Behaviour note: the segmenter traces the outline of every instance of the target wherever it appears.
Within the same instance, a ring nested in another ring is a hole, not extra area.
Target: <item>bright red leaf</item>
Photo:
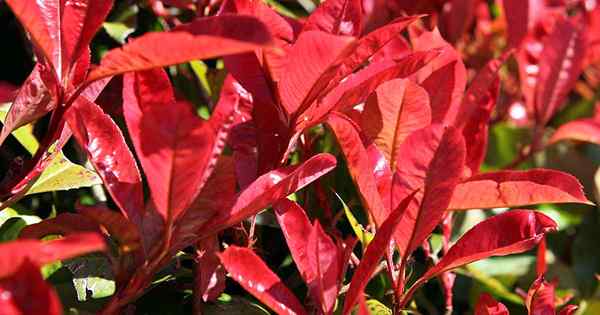
[[[145,210],[143,200],[143,192],[140,174],[133,156],[126,144],[121,131],[110,117],[104,113],[100,107],[80,96],[66,114],[66,119],[77,141],[87,153],[91,162],[102,179],[115,202],[127,217],[141,227],[141,221]]]
[[[184,24],[175,28],[168,32],[162,32],[148,33],[119,48],[109,51],[102,59],[100,65],[90,73],[88,80],[93,81],[105,77],[128,72],[151,69],[184,62],[196,59],[204,59],[250,51],[271,45],[272,39],[265,25],[252,16],[223,15],[213,17],[199,18],[188,24]]]
[[[557,230],[557,224],[545,215],[538,212],[526,210],[511,210],[488,219],[478,224],[462,236],[449,250],[436,265],[428,270],[419,281],[426,281],[444,272],[475,261],[494,256],[505,255],[523,252],[530,249],[538,243],[546,233]]]
[[[489,208],[512,207],[546,203],[577,203],[592,204],[585,196],[580,183],[575,177],[559,171],[542,169],[534,169],[527,171],[504,171],[485,173],[474,176],[459,184],[455,190],[449,208],[453,210],[459,210]]]
[[[29,260],[27,258],[19,264],[18,268],[12,276],[0,278],[0,313],[4,315],[62,315],[62,308],[59,297],[53,288],[49,284],[44,281],[40,272],[40,266],[36,265]]]
[[[400,159],[398,155],[400,146],[408,136],[412,132],[425,127],[429,125],[431,120],[431,111],[427,92],[415,83],[406,79],[398,79],[388,81],[380,85],[368,99],[361,117],[361,126],[364,132],[380,149],[385,156],[391,166],[392,170],[396,170],[396,161]]]
[[[465,161],[465,141],[456,129],[439,125],[431,125],[431,126],[412,133],[399,148],[398,168],[394,176],[392,189],[395,198],[401,199],[418,189],[415,199],[407,209],[402,218],[401,223],[402,228],[396,231],[394,240],[405,260],[429,235],[440,222],[450,202],[453,192],[461,177]],[[417,146],[420,150],[414,150]]]
[[[220,256],[221,261],[234,280],[236,281],[259,300],[266,305],[279,314],[306,314],[302,305],[283,283],[251,249],[233,246],[229,246]]]

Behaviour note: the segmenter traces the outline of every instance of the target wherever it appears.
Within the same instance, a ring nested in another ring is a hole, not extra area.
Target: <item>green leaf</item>
[[[126,39],[129,35],[135,31],[135,27],[130,26],[124,23],[118,22],[104,22],[103,25],[104,30],[108,33],[109,36],[119,43],[124,44]]]
[[[344,209],[345,214],[355,234],[359,240],[363,245],[363,249],[371,242],[375,235],[365,230],[352,213],[350,209],[340,196],[336,193],[337,197],[341,203]]]
[[[26,226],[32,224],[40,222],[41,220],[39,217],[31,215],[23,215],[14,209],[10,208],[6,208],[0,212],[0,242],[4,242],[11,241],[17,239],[19,235],[21,230]]]
[[[366,305],[368,310],[371,315],[392,315],[393,312],[385,305],[377,300],[373,299],[371,299],[366,301]],[[358,306],[352,311],[352,314],[357,314],[357,310]]]
[[[13,131],[12,135],[18,140],[29,153],[33,155],[37,150],[39,148],[39,144],[37,140],[33,134],[33,124],[28,124],[14,131]],[[10,103],[5,103],[0,105],[0,120],[3,124],[7,114],[10,107]]]
[[[211,304],[206,305],[204,309],[204,314],[209,315],[225,314],[234,315],[266,315],[270,314],[266,309],[259,305],[251,302],[245,299],[233,296],[228,299],[219,299],[217,303]]]
[[[464,268],[458,269],[457,268],[456,272],[470,277],[472,278],[486,287],[486,292],[516,304],[522,304],[523,299],[522,301],[521,297],[513,293],[498,280],[494,278],[489,276],[480,270],[475,267],[469,265]]]
[[[210,83],[207,77],[208,70],[208,66],[203,62],[199,60],[195,61],[190,61],[190,66],[200,83],[202,87],[207,93],[209,97],[212,96],[213,93],[211,88]]]
[[[89,256],[80,257],[63,262],[73,275],[73,282],[77,295],[78,301],[86,301],[90,296],[93,300],[113,295],[115,291],[115,282],[113,278],[112,270],[109,262],[107,258],[101,255],[87,255]],[[88,291],[92,293],[88,297]]]
[[[61,190],[66,190],[92,186],[101,184],[102,182],[100,178],[96,173],[68,160],[61,151],[43,172],[27,193],[27,195],[37,193],[47,192]]]
[[[103,183],[100,178],[96,173],[81,166],[73,163],[65,157],[60,151],[54,159],[28,191],[27,195],[38,193],[87,187]],[[28,124],[18,129],[12,133],[15,137],[25,148],[31,155],[35,154],[39,147],[39,143],[33,134],[33,124]],[[9,108],[8,104],[2,104],[0,107],[0,121],[4,122],[7,113]]]

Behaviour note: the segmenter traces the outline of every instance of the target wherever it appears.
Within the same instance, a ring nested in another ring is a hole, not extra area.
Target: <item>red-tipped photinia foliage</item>
[[[262,306],[280,314],[378,314],[471,312],[477,315],[504,315],[523,304],[530,314],[573,314],[577,307],[554,295],[559,281],[547,282],[554,263],[564,270],[586,245],[574,232],[593,230],[593,215],[579,219],[593,205],[581,186],[596,169],[568,173],[556,159],[572,163],[580,141],[600,145],[600,108],[594,108],[600,86],[600,7],[592,1],[499,0],[452,0],[410,1],[348,0],[302,1],[223,0],[219,1],[6,0],[0,7],[11,11],[30,44],[33,69],[19,88],[0,81],[1,118],[0,156],[6,164],[0,186],[0,258],[0,314],[62,314],[64,309],[102,314],[171,313],[245,313],[268,312]],[[537,279],[526,294],[517,295],[519,282],[495,279],[475,267],[514,254],[537,260]],[[459,276],[480,292],[493,289],[471,304],[467,293],[452,289]],[[97,300],[98,278],[113,282],[115,288],[93,304],[85,305],[87,296]],[[156,307],[156,295],[182,302]],[[550,234],[566,230],[558,251]],[[78,302],[61,290],[75,284]],[[566,210],[550,204],[573,204],[583,210]],[[585,269],[575,269],[573,277],[588,276]],[[43,184],[46,194],[32,194]],[[73,276],[65,285],[63,271]],[[19,141],[31,155],[22,155]],[[83,165],[71,164],[66,155]],[[82,176],[95,178],[89,185]]]

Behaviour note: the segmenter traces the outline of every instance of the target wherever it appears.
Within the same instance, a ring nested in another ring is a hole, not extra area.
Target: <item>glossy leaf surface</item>
[[[235,246],[231,246],[220,255],[221,261],[227,270],[236,281],[257,298],[279,314],[306,314],[301,304],[280,280],[252,250]]]
[[[586,197],[578,180],[569,174],[553,170],[539,169],[534,169],[527,171],[503,171],[487,173],[474,176],[459,184],[453,194],[449,209],[457,210],[487,208],[512,207],[544,203],[580,203],[589,204],[590,202]]]
[[[272,40],[268,31],[264,25],[255,18],[247,16],[224,15],[224,16],[201,18],[190,23],[182,25],[168,32],[148,33],[130,42],[122,47],[109,51],[102,60],[100,65],[91,72],[88,80],[93,81],[105,77],[128,72],[151,69],[198,59],[203,59],[249,51],[270,45]]]

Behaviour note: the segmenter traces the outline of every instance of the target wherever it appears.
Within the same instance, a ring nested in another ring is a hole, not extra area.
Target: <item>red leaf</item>
[[[88,77],[88,81],[93,81],[105,77],[128,72],[151,69],[184,62],[196,59],[204,59],[250,51],[270,45],[272,40],[265,25],[252,16],[224,15],[196,19],[195,21],[177,27],[168,32],[158,32],[145,34],[120,48],[111,50],[104,56],[99,67],[93,70]]]
[[[395,79],[381,84],[374,93],[369,96],[363,113],[361,117],[361,126],[363,131],[380,149],[385,156],[391,166],[392,170],[396,170],[396,162],[399,158],[399,148],[409,134],[430,124],[431,118],[431,111],[427,92],[415,83],[406,79]]]
[[[152,193],[152,199],[157,209],[167,222],[174,222],[186,209],[202,188],[208,178],[214,162],[224,145],[217,137],[220,126],[215,126],[199,117],[193,112],[192,105],[181,101],[176,101],[167,74],[161,68],[126,75],[124,79],[123,110],[129,133],[132,139]],[[226,119],[222,124],[228,126]]]
[[[501,1],[505,19],[506,17],[506,23],[508,42],[509,46],[516,48],[518,48],[527,34],[528,33],[529,15],[529,1],[511,0],[503,0]]]
[[[375,30],[360,38],[356,44],[356,46],[352,52],[344,57],[340,64],[335,68],[326,81],[329,82],[329,88],[337,85],[343,78],[348,76],[356,70],[387,44],[393,40],[401,36],[405,28],[419,18],[419,16],[408,16],[399,18],[382,27]]]
[[[467,147],[467,156],[466,165],[470,170],[470,174],[475,174],[479,173],[480,167],[484,160],[487,151],[488,137],[488,131],[492,112],[496,104],[496,101],[499,94],[499,80],[497,79],[490,87],[485,96],[483,96],[479,99],[480,103],[478,107],[474,108],[470,118],[465,124],[462,132],[465,139],[465,142],[469,144]]]
[[[381,226],[389,212],[383,203],[382,198],[379,193],[377,183],[373,175],[374,171],[368,154],[362,142],[358,132],[359,128],[347,117],[342,114],[334,112],[328,118],[327,123],[334,133],[340,148],[345,158],[348,169],[361,198],[364,207],[373,218],[377,226]]]
[[[64,6],[62,16],[61,33],[64,51],[64,57],[63,72],[68,70],[72,63],[85,53],[93,37],[100,27],[106,18],[113,4],[113,0],[80,0],[76,1],[64,1]]]
[[[322,228],[317,220],[313,225],[306,244],[307,260],[312,272],[315,277],[308,285],[312,295],[319,303],[324,314],[331,314],[335,305],[341,282],[340,275],[343,275],[342,268],[344,263],[342,260],[343,254]]]
[[[325,32],[336,35],[358,36],[362,30],[362,4],[360,0],[329,0],[319,5],[309,16],[304,26],[303,31],[319,30]]]
[[[61,213],[55,217],[46,219],[38,223],[32,224],[24,227],[19,234],[19,238],[24,239],[41,239],[44,237],[52,234],[63,235],[75,234],[83,232],[92,232],[101,233],[101,231],[98,224],[91,220],[79,214],[69,213]]]
[[[17,271],[21,263],[27,259],[39,266],[49,263],[74,257],[92,252],[106,250],[106,244],[104,238],[97,233],[80,233],[66,236],[60,239],[48,241],[30,240],[18,240],[0,244],[0,265],[4,267],[0,271],[0,278],[10,275]]]
[[[56,101],[53,96],[55,86],[47,86],[48,82],[53,82],[50,71],[47,67],[40,63],[37,63],[30,75],[20,88],[12,104],[11,105],[0,134],[0,146],[4,141],[12,132],[20,127],[32,122],[43,116],[53,109],[56,105]]]
[[[546,281],[543,276],[539,276],[533,283],[529,289],[526,297],[525,304],[528,310],[528,315],[538,315],[555,314],[555,283],[551,283]]]
[[[460,108],[460,103],[463,97],[465,90],[467,78],[466,69],[461,56],[452,45],[445,41],[437,29],[431,31],[426,31],[411,39],[414,51],[419,51],[423,52],[436,49],[440,51],[440,54],[420,70],[417,74],[418,83],[428,92],[431,101],[432,113],[432,122],[439,123],[452,124]]]
[[[475,7],[479,1],[475,0],[451,0],[446,2],[440,16],[440,22],[444,36],[449,42],[453,43],[457,42],[473,21],[475,14]]]
[[[474,315],[509,315],[508,309],[501,303],[495,300],[492,296],[487,293],[482,293],[479,298],[476,306]]]
[[[559,313],[559,315],[573,315],[578,310],[578,306],[576,305],[566,305]]]
[[[59,297],[53,288],[47,283],[43,279],[38,266],[26,259],[17,266],[18,268],[12,276],[0,280],[0,296],[3,296],[0,300],[0,313],[4,315],[62,315],[62,308]]]
[[[559,171],[542,169],[535,169],[527,171],[502,171],[480,174],[472,177],[457,186],[448,209],[458,210],[523,206],[544,203],[577,203],[592,204],[585,196],[580,183],[575,177]]]
[[[582,70],[583,60],[585,56],[586,42],[584,32],[579,25],[574,22],[567,20],[563,20],[557,22],[552,33],[545,38],[539,64],[539,71],[538,82],[536,87],[535,102],[536,117],[538,124],[545,125],[560,107],[564,101],[567,95],[574,86]]]
[[[301,130],[318,122],[333,110],[344,111],[357,104],[364,102],[371,93],[382,83],[394,78],[402,78],[410,76],[429,62],[437,55],[437,51],[430,51],[426,52],[421,52],[409,55],[399,60],[388,60],[371,64],[363,69],[349,76],[316,104],[306,110],[296,123],[295,131]]]
[[[141,226],[141,221],[145,210],[143,200],[143,192],[140,174],[132,154],[127,146],[120,130],[111,118],[103,112],[101,108],[83,97],[79,97],[66,113],[66,119],[77,141],[87,153],[91,162],[103,181],[110,194],[123,213],[138,226]]]
[[[306,314],[305,310],[296,298],[273,272],[268,267],[251,249],[234,246],[229,246],[220,256],[221,261],[231,276],[236,281],[255,297],[263,303],[279,314]]]
[[[422,283],[444,272],[472,262],[493,256],[499,256],[523,252],[530,249],[538,243],[546,233],[557,230],[557,225],[552,219],[538,212],[526,210],[511,210],[488,219],[478,224],[462,236],[448,251],[436,265],[428,270],[418,282]]]
[[[13,102],[19,89],[19,88],[8,82],[2,81],[0,81],[0,103],[2,103]]]
[[[307,284],[316,277],[312,269],[309,265],[309,258],[310,254],[307,251],[308,236],[310,235],[313,228],[304,210],[296,203],[286,198],[283,198],[276,202],[273,206],[279,224],[286,240],[287,245],[300,274]]]
[[[461,61],[448,63],[448,64],[434,71],[425,79],[421,85],[428,93],[430,97],[432,116],[432,122],[437,123],[443,123],[450,124],[456,119],[455,117],[460,107],[460,99],[462,98],[466,84],[466,72],[464,66]]]
[[[510,50],[505,52],[499,57],[488,62],[485,67],[478,72],[466,91],[454,124],[457,128],[462,129],[470,120],[482,103],[482,99],[489,97],[490,88],[496,81],[498,77],[498,72],[501,67],[512,54],[512,50]]]
[[[549,141],[550,145],[563,140],[569,140],[582,141],[591,143],[600,144],[600,122],[598,119],[580,119],[561,125],[554,133]]]
[[[386,219],[380,226],[371,242],[369,244],[353,276],[344,302],[344,306],[342,314],[346,315],[349,314],[352,308],[356,303],[373,274],[380,260],[388,248],[393,234],[397,228],[407,208],[412,201],[417,192],[415,191],[404,199],[398,206]]]
[[[141,244],[141,239],[139,229],[132,222],[127,220],[123,215],[118,212],[112,210],[105,206],[100,205],[88,206],[83,206],[79,205],[76,209],[78,213],[81,213],[84,217],[88,218],[104,228],[113,239],[117,240],[119,246],[123,252],[127,252],[137,250]]]
[[[267,207],[274,202],[289,195],[294,192],[303,188],[330,171],[337,165],[335,159],[332,155],[326,154],[318,154],[298,166],[284,167],[267,173],[261,176],[245,189],[239,193],[231,207],[227,209],[222,209],[215,217],[205,224],[199,230],[202,235],[210,235],[238,223],[248,217]]]
[[[30,36],[34,44],[34,46],[54,69],[57,79],[62,78],[62,63],[64,59],[62,55],[61,28],[61,15],[64,4],[63,1],[57,0],[38,1],[36,0],[7,0],[6,2],[11,8],[13,12]]]
[[[301,108],[313,102],[307,98],[312,94],[312,90],[318,91],[329,82],[323,82],[321,77],[329,67],[342,56],[346,54],[348,49],[354,44],[354,37],[338,36],[318,31],[309,31],[301,34],[295,43],[289,50],[287,56],[288,63],[287,63],[278,86],[282,105],[289,117],[295,114]]]
[[[196,269],[194,292],[195,303],[200,303],[209,301],[213,301],[225,290],[225,280],[226,272],[221,264],[218,256],[219,248],[219,241],[217,237],[211,237],[201,240],[197,245],[195,261],[196,263],[195,271]]]
[[[221,155],[208,181],[200,193],[190,206],[183,214],[175,224],[174,238],[172,247],[175,252],[185,247],[197,243],[198,235],[207,232],[199,230],[203,225],[221,211],[229,208],[234,204],[236,196],[236,181],[233,158],[229,156]]]
[[[395,198],[402,199],[415,190],[419,190],[414,201],[407,209],[401,220],[402,229],[397,230],[394,239],[401,253],[405,259],[423,242],[440,222],[450,202],[452,194],[462,175],[466,153],[464,140],[458,131],[452,127],[445,127],[441,125],[433,125],[412,133],[399,148],[398,163],[399,167],[394,175],[393,190]]]

